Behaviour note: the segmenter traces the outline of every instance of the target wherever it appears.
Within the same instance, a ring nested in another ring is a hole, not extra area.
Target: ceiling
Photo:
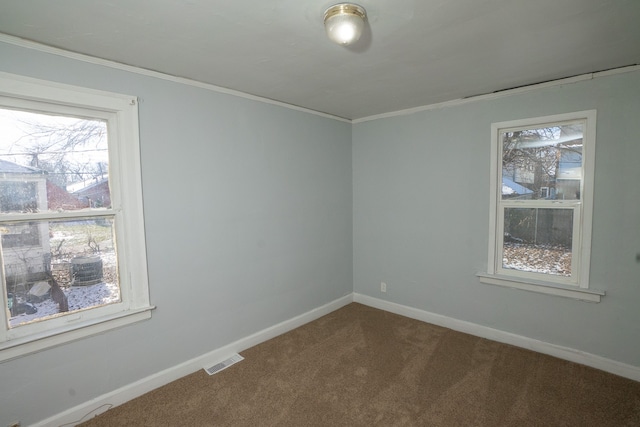
[[[640,0],[357,0],[369,13],[364,35],[356,45],[344,47],[331,43],[325,35],[322,20],[324,9],[340,1],[328,0],[97,0],[89,1],[64,0],[0,0],[0,32],[71,51],[223,87],[348,119],[357,119],[567,77],[640,63]]]

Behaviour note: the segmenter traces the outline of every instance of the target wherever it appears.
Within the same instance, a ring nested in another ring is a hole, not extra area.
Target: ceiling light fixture
[[[331,6],[324,12],[324,23],[327,34],[330,39],[336,43],[342,45],[348,45],[358,40],[361,36],[366,17],[366,12],[364,8],[358,5],[349,3],[342,3]]]

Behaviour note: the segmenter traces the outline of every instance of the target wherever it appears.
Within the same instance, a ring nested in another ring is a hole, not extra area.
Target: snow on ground
[[[114,283],[98,283],[98,284],[87,286],[73,286],[63,290],[68,300],[69,312],[96,306],[117,302],[121,299],[118,285]],[[56,314],[58,313],[58,304],[51,299],[47,299],[42,302],[32,304],[37,308],[37,312],[29,315],[25,314],[20,314],[10,319],[10,326],[14,327],[20,324],[33,320]]]
[[[549,274],[563,276],[571,277],[571,262],[572,254],[570,249],[545,245],[536,245],[505,242],[503,254],[503,268],[513,269],[523,271]]]

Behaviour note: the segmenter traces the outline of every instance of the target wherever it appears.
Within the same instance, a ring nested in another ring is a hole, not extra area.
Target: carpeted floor
[[[241,353],[245,360],[211,377],[202,370],[157,389],[83,423],[83,427],[114,426],[556,426],[640,426],[640,383],[583,366],[515,347],[464,334],[354,303],[304,326]]]

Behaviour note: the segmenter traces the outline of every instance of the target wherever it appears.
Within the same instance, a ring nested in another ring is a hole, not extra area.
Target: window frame
[[[93,208],[57,213],[52,211],[14,214],[10,213],[0,214],[3,221],[50,220],[62,219],[110,217],[114,219],[118,262],[121,302],[88,309],[14,328],[9,328],[7,318],[0,322],[0,361],[8,360],[150,318],[154,307],[150,305],[143,209],[138,118],[138,101],[136,97],[41,80],[0,72],[0,106],[37,112],[106,120],[108,132],[110,174],[109,181],[112,205],[110,209]],[[6,290],[1,282],[0,305],[7,307]]]
[[[540,198],[543,199],[548,199],[550,195],[549,187],[541,187],[540,190]]]
[[[491,128],[490,201],[488,256],[487,272],[478,274],[480,282],[484,283],[567,297],[594,302],[599,302],[604,293],[590,288],[589,277],[591,249],[591,243],[596,130],[596,109],[576,112],[492,123]],[[502,149],[501,134],[506,131],[551,127],[555,125],[570,124],[583,121],[582,177],[580,192],[580,200],[541,200],[529,201],[503,200],[501,188],[502,180]],[[572,276],[569,278],[542,273],[531,273],[502,267],[502,253],[504,245],[504,212],[505,208],[573,209]]]

